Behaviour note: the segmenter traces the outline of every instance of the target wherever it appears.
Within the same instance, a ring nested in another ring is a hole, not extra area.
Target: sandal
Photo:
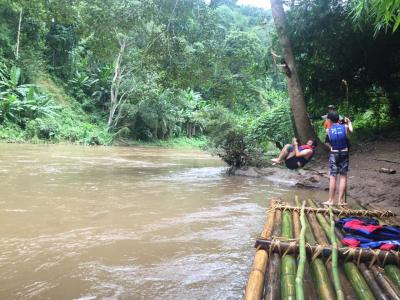
[[[348,204],[344,202],[342,203],[338,203],[339,206],[348,206]]]
[[[328,205],[329,206],[334,205],[334,203],[330,201],[327,201],[322,203],[324,205]]]

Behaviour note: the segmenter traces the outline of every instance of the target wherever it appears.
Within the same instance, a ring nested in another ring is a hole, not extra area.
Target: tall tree
[[[292,111],[296,128],[300,139],[304,141],[311,138],[316,138],[316,135],[312,127],[309,119],[301,85],[298,74],[293,53],[292,48],[288,34],[287,34],[285,14],[283,9],[282,0],[271,0],[272,14],[281,46],[283,49],[283,55],[284,59],[283,63],[287,76],[288,89]]]

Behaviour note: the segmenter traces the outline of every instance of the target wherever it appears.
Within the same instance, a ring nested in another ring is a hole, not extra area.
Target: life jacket
[[[347,218],[342,218],[336,222],[336,226],[342,229],[346,233],[347,233],[342,241],[345,245],[352,247],[371,248],[378,248],[382,250],[392,250],[400,248],[400,227],[385,225],[379,225],[378,220],[372,218],[360,217],[349,217]]]
[[[299,151],[305,150],[308,149],[312,150],[312,155],[307,159],[303,157],[298,157],[298,161],[301,163],[302,167],[310,161],[313,156],[315,152],[314,149],[316,148],[313,146],[306,145],[303,145],[299,146]]]
[[[299,148],[300,152],[301,150],[310,149],[314,152],[314,148],[316,147],[312,146],[306,145],[303,145],[299,146]]]
[[[332,150],[342,150],[348,147],[348,145],[346,133],[346,126],[344,125],[338,124],[334,124],[328,129],[328,134],[331,146],[332,146]]]

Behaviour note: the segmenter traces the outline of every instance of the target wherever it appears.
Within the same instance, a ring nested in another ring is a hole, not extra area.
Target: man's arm
[[[350,119],[346,117],[345,119],[347,131],[349,133],[353,133],[353,128],[352,123]]]
[[[326,133],[325,140],[324,142],[326,146],[327,146],[330,150],[332,146],[331,145],[329,137],[329,129],[326,129]]]
[[[312,154],[313,151],[311,149],[307,149],[300,151],[299,152],[297,139],[294,138],[293,141],[293,143],[295,151],[295,156],[298,157],[303,157],[309,154]]]

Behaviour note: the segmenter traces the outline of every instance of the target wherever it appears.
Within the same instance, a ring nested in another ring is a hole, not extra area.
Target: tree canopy
[[[237,1],[169,0],[98,0],[90,1],[0,0],[0,138],[10,140],[26,140],[43,139],[53,141],[67,140],[73,142],[96,144],[109,144],[117,140],[156,140],[183,136],[190,137],[208,136],[211,146],[229,163],[260,164],[265,153],[288,141],[295,132],[286,84],[287,76],[280,61],[270,53],[282,55],[270,10],[237,5]],[[377,1],[302,0],[289,2],[286,14],[288,35],[291,41],[306,104],[315,130],[321,135],[323,130],[316,118],[325,113],[327,104],[336,104],[342,113],[356,119],[355,126],[380,133],[386,128],[398,126],[399,106],[400,39],[397,1]],[[344,79],[348,84],[349,96],[341,84]],[[364,26],[356,26],[355,20],[362,20]],[[373,35],[377,27],[380,34]]]

